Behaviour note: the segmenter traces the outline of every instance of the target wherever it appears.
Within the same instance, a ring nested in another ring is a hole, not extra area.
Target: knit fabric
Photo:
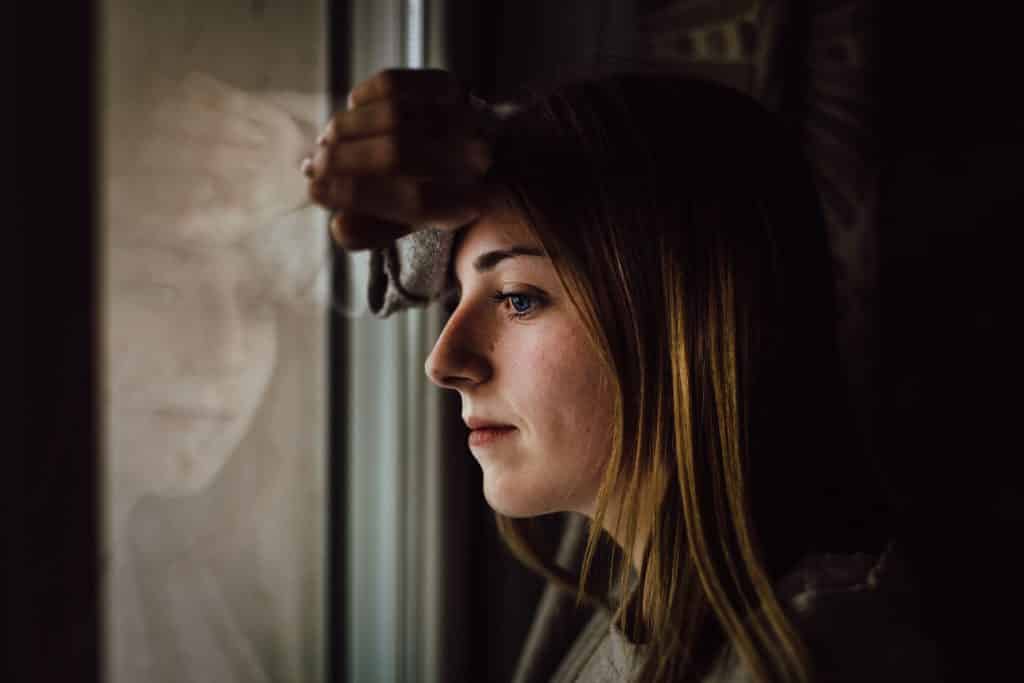
[[[415,306],[422,306],[440,297],[445,288],[447,269],[455,232],[429,228],[413,231],[385,247],[371,252],[367,298],[370,313],[378,317],[385,317],[395,312]]]
[[[891,545],[878,559],[865,554],[809,556],[777,585],[778,596],[810,648],[816,669],[816,680],[834,683],[915,681],[929,683],[941,680],[936,648],[917,628],[908,600],[913,592],[899,550]],[[643,647],[633,644],[612,622],[607,610],[599,610],[580,634],[553,677],[551,683],[617,683],[631,680],[643,657]],[[754,678],[732,648],[726,648],[703,683],[756,683]]]

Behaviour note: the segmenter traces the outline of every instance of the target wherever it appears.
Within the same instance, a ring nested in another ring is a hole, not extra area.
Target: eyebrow
[[[537,247],[522,245],[516,245],[506,249],[494,250],[480,255],[473,261],[473,267],[475,271],[482,274],[494,269],[500,261],[521,256],[545,257],[546,253],[541,249]],[[453,261],[449,267],[450,277],[457,287],[461,287],[461,282],[456,273]]]
[[[506,249],[490,251],[480,255],[474,260],[473,265],[474,269],[479,273],[483,273],[491,270],[495,268],[497,264],[506,259],[513,258],[520,256],[531,256],[542,257],[546,255],[541,248],[522,245],[517,245]]]

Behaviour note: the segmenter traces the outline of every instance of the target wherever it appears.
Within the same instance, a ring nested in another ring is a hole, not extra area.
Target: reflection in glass
[[[105,611],[107,615],[105,678],[113,683],[173,681],[315,681],[323,678],[324,459],[326,242],[322,216],[308,206],[298,163],[307,154],[325,110],[321,9],[319,2],[294,3],[278,9],[238,2],[165,4],[110,1],[104,11],[104,89],[100,97],[104,160],[103,251],[106,483]]]

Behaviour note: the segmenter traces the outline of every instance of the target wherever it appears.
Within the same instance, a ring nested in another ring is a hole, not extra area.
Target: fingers
[[[323,149],[315,154],[309,169],[310,177],[336,173],[368,174],[372,175],[391,174],[429,177],[435,175],[474,175],[484,173],[491,163],[489,146],[476,129],[477,114],[467,105],[456,106],[437,100],[417,100],[404,97],[378,100],[353,110],[335,113],[318,141]]]
[[[479,217],[483,189],[480,180],[492,163],[491,151],[475,110],[457,81],[444,70],[394,69],[380,72],[357,85],[350,93],[348,110],[335,113],[320,136],[316,153],[303,164],[303,172],[309,179],[309,199],[336,213],[331,225],[334,240],[345,249],[362,249],[381,246],[425,224],[444,229],[455,229]]]
[[[374,216],[382,220],[406,225],[407,232],[415,225],[428,223],[436,227],[454,229],[478,218],[485,203],[485,190],[480,183],[451,183],[432,181],[421,181],[410,178],[391,178],[335,176],[310,183],[310,198],[324,207],[349,213]]]
[[[453,135],[459,131],[472,131],[476,122],[474,112],[466,107],[453,106],[450,102],[437,99],[417,100],[406,96],[373,101],[355,109],[336,112],[326,126],[318,142],[323,145],[331,145],[343,140],[360,138],[402,131],[414,131],[427,135]]]
[[[399,96],[427,99],[437,99],[455,101],[462,99],[465,91],[458,82],[448,71],[437,69],[387,69],[379,72],[355,86],[349,94],[348,103],[349,109],[354,109],[374,101]]]
[[[489,146],[481,140],[457,137],[453,139],[425,139],[417,135],[381,135],[322,147],[317,150],[305,172],[313,180],[333,175],[406,176],[425,179],[435,177],[468,178],[484,174],[492,162]]]

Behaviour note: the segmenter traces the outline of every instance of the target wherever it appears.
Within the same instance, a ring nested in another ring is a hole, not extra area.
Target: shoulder
[[[882,555],[818,555],[807,557],[776,586],[778,596],[810,650],[817,671],[816,683],[906,683],[941,683],[938,647],[923,633],[915,605],[918,598],[899,548],[891,544]],[[626,680],[643,652],[615,628],[607,614],[600,610],[577,640],[553,681],[598,683]],[[732,649],[727,647],[703,683],[756,683],[753,677]]]
[[[927,683],[942,681],[937,646],[922,631],[916,607],[917,596],[899,548],[891,545],[878,557],[863,554],[810,556],[803,561],[778,584],[778,596],[810,650],[816,669],[818,682],[833,683],[917,681]],[[706,683],[745,683],[752,680],[743,670],[736,658],[727,652],[723,656],[715,675]]]
[[[614,626],[610,615],[604,608],[596,610],[593,616],[574,642],[569,652],[563,659],[555,674],[551,679],[551,683],[614,683],[626,679],[626,673],[630,670],[635,649]]]

